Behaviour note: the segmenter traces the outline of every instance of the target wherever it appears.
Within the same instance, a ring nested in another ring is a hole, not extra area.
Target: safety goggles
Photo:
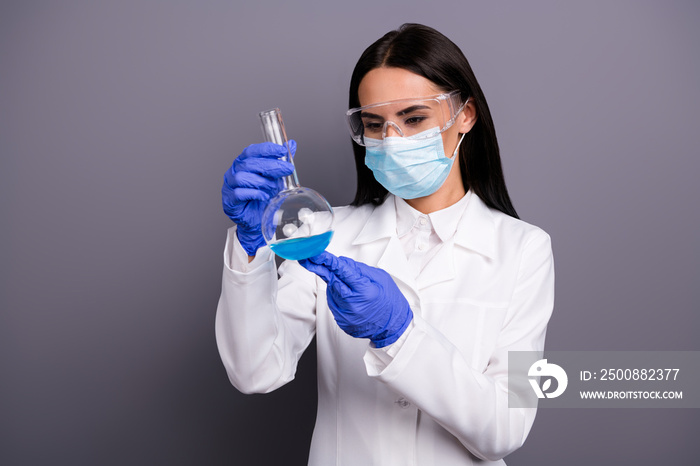
[[[454,124],[456,117],[466,104],[468,100],[461,104],[460,91],[446,93],[417,99],[404,99],[378,103],[348,110],[346,116],[351,135],[355,142],[363,146],[369,146],[381,144],[390,128],[402,137],[412,139],[427,139],[445,131]]]

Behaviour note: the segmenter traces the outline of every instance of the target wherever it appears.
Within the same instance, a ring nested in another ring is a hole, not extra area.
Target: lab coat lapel
[[[454,243],[459,246],[469,249],[490,259],[497,259],[498,244],[497,243],[495,219],[489,207],[475,194],[471,192],[471,197],[462,217],[459,222],[454,237]]]
[[[395,279],[399,280],[415,291],[417,287],[415,279],[409,272],[408,262],[399,239],[396,235],[390,237],[388,244],[378,262],[377,266],[386,271]]]
[[[396,232],[396,214],[394,197],[390,195],[384,202],[373,211],[362,229],[353,242],[353,245],[366,245],[373,244],[376,248],[377,258],[376,263],[378,267],[389,273],[395,280],[399,280],[412,289],[416,291],[416,282],[409,272],[408,262]]]
[[[441,282],[454,279],[455,275],[454,252],[454,238],[450,238],[448,241],[444,242],[434,257],[425,265],[418,278],[418,288],[422,289]]]

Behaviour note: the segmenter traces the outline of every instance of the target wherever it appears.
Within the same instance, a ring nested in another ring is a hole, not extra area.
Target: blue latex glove
[[[287,154],[287,149],[283,146],[267,142],[248,146],[234,161],[231,167],[225,174],[222,189],[222,199],[223,209],[226,214],[237,226],[237,236],[242,246],[249,256],[255,256],[256,250],[266,244],[261,232],[261,220],[262,214],[269,200],[280,192],[282,184],[280,178],[290,175],[294,172],[293,164],[279,159]],[[296,152],[296,142],[290,139],[289,143],[292,154]]]
[[[346,257],[338,257],[324,251],[320,255],[304,260],[297,261],[306,269],[319,275],[327,284],[327,298],[329,306],[339,327],[351,336],[358,338],[368,338],[379,348],[383,347],[395,342],[403,333],[413,318],[413,313],[408,303],[388,273],[381,269],[369,266]]]

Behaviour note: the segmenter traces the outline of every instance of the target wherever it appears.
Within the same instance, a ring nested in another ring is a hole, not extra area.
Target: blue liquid
[[[323,252],[330,242],[334,231],[329,231],[323,234],[301,238],[294,238],[280,241],[269,245],[273,252],[284,259],[295,260],[307,259]]]

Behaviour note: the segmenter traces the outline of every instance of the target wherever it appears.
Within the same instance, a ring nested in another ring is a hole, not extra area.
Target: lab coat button
[[[408,408],[411,404],[409,401],[402,397],[395,401],[395,402],[400,408],[404,409]]]

